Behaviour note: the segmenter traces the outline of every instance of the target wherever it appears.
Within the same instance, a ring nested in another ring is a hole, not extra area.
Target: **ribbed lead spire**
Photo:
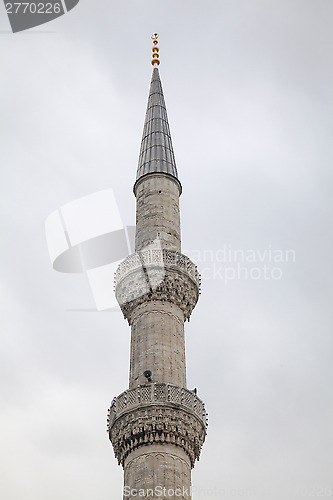
[[[154,173],[163,173],[172,176],[178,180],[178,176],[176,166],[168,120],[161,82],[158,70],[156,66],[153,71],[149,95],[139,159],[136,179],[137,181],[143,176]]]

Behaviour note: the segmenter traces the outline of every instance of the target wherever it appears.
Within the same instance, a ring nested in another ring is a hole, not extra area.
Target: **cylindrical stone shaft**
[[[131,389],[148,382],[144,374],[147,370],[152,372],[151,381],[157,383],[167,383],[176,385],[182,387],[186,387],[185,341],[184,336],[184,316],[179,307],[169,302],[154,301],[156,302],[148,302],[137,307],[133,314],[134,317],[131,326],[131,342],[129,388]]]
[[[160,241],[161,247],[181,252],[180,218],[179,205],[180,185],[178,181],[169,176],[161,174],[153,174],[141,179],[135,188],[135,192],[137,201],[136,206],[136,228],[135,251],[143,250],[158,238]]]
[[[174,500],[177,498],[181,500],[191,500],[191,466],[187,455],[183,450],[178,447],[166,444],[160,445],[156,444],[140,448],[129,455],[125,462],[124,471],[124,500],[127,498],[133,499],[136,497],[126,496],[130,492],[137,492],[137,496],[141,490],[147,494],[146,498],[162,498],[168,500]]]

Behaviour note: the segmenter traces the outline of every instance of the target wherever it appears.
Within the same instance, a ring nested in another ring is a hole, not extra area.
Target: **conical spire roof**
[[[178,180],[178,176],[173,149],[166,108],[158,68],[154,68],[153,71],[146,114],[137,171],[136,182],[145,175],[156,173],[163,173],[172,176]]]

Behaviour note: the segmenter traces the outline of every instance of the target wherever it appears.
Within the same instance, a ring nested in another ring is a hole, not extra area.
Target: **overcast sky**
[[[195,259],[203,275],[202,296],[186,328],[188,387],[197,387],[210,415],[209,431],[202,455],[193,472],[194,500],[300,499],[333,496],[332,311],[332,37],[333,6],[331,0],[310,0],[131,1],[81,0],[75,9],[51,23],[26,32],[11,34],[4,7],[0,5],[1,77],[1,155],[2,315],[0,367],[1,377],[1,498],[5,500],[93,500],[122,499],[122,469],[117,465],[106,431],[106,412],[112,398],[128,387],[130,329],[120,312],[79,312],[74,310],[95,308],[85,276],[59,274],[51,268],[43,226],[48,215],[65,203],[106,188],[113,188],[125,223],[131,224],[135,221],[134,182],[151,73],[151,33],[160,32],[160,69],[179,174],[183,187],[181,214],[184,253]],[[254,262],[242,262],[232,252],[237,249],[255,256]],[[263,277],[262,265],[277,269],[274,280]],[[284,262],[272,261],[278,250]],[[226,284],[227,273],[236,275]],[[232,255],[222,258],[227,248]]]

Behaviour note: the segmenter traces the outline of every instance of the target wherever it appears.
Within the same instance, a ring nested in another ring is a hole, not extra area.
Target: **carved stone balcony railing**
[[[115,274],[115,286],[125,277],[132,272],[144,266],[171,267],[175,267],[182,270],[184,272],[196,283],[200,290],[200,275],[196,265],[186,256],[178,252],[166,249],[147,249],[130,255],[122,262],[119,265]]]
[[[203,402],[197,397],[195,393],[184,388],[168,384],[150,383],[124,392],[113,400],[108,415],[108,431],[118,463],[124,467],[126,459],[133,450],[146,446],[165,443],[180,447],[186,452],[193,468],[196,460],[199,460],[201,450],[207,431],[207,415]]]
[[[141,304],[156,301],[167,301],[178,306],[184,314],[184,321],[189,320],[193,309],[198,301],[200,290],[200,276],[196,266],[189,258],[175,251],[164,249],[147,249],[128,256],[118,267],[115,274],[115,295],[125,317],[131,325],[134,310]]]
[[[197,416],[202,423],[205,429],[207,429],[207,423],[208,415],[205,409],[205,405],[197,396],[194,392],[184,388],[169,384],[149,383],[151,384],[141,385],[134,389],[126,390],[117,397],[114,398],[108,413],[108,422],[107,427],[109,432],[116,419],[129,410],[139,407],[143,407],[170,403],[193,413]]]

